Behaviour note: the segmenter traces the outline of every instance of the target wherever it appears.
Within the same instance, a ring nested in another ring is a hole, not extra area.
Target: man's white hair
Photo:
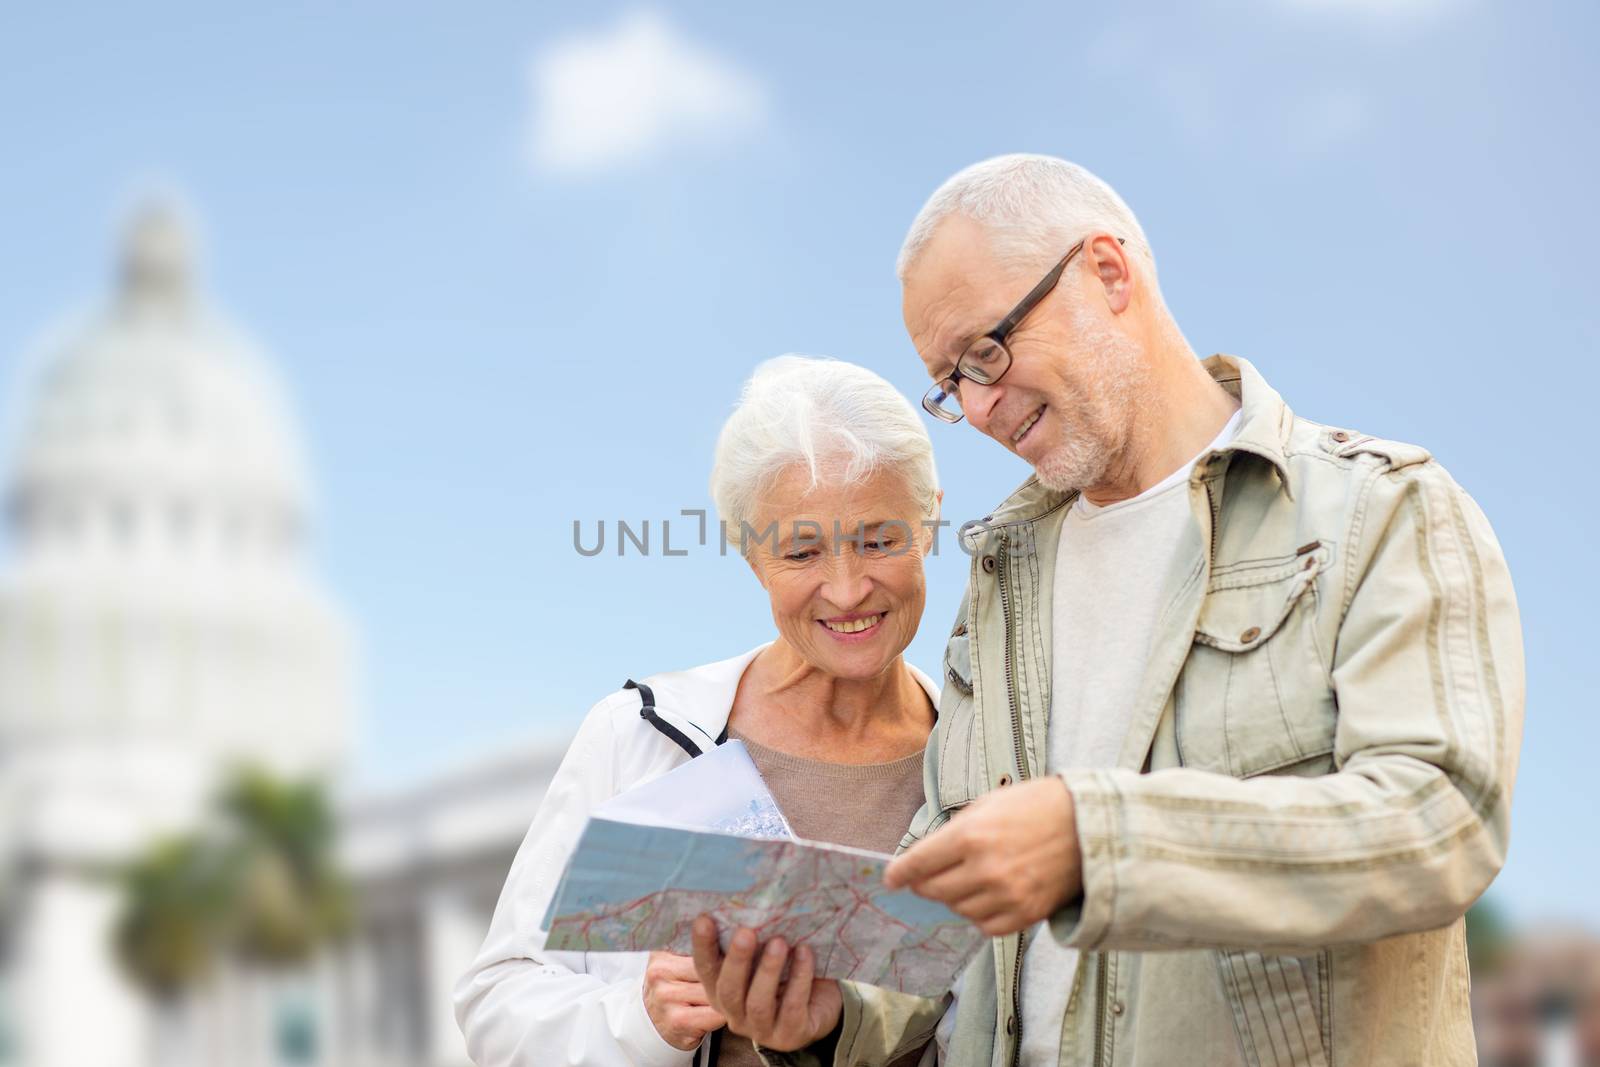
[[[785,469],[798,465],[809,471],[811,488],[828,479],[854,484],[883,469],[898,470],[927,515],[932,513],[938,486],[932,443],[922,421],[906,398],[882,377],[858,365],[833,359],[785,355],[763,362],[744,385],[739,402],[719,433],[709,487],[730,540],[740,538],[741,524],[751,522],[756,500]]]
[[[1054,157],[1034,154],[1008,154],[973,164],[951,177],[932,194],[911,225],[899,254],[896,270],[902,283],[941,224],[953,214],[969,218],[983,226],[990,236],[995,253],[1009,265],[1046,267],[1091,231],[1103,230],[1125,240],[1128,252],[1143,261],[1150,273],[1154,296],[1155,259],[1142,228],[1130,208],[1110,186],[1082,166]]]

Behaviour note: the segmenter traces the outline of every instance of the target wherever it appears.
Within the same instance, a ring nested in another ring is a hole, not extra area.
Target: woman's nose
[[[827,578],[821,590],[822,595],[829,604],[844,611],[853,609],[864,601],[871,589],[871,583],[864,562],[851,546],[847,545],[842,549],[835,551],[832,555]]]

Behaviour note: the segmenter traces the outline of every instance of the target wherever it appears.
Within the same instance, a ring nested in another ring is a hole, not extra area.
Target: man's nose
[[[987,434],[989,420],[1000,397],[1003,386],[999,384],[983,385],[964,378],[961,383],[960,398],[963,412],[976,429]]]

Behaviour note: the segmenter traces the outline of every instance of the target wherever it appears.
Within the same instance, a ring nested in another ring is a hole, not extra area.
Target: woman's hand
[[[782,973],[792,954],[782,938],[775,938],[762,947],[753,931],[742,928],[735,933],[726,958],[721,954],[716,923],[704,915],[694,923],[694,965],[714,1007],[726,1017],[729,1029],[775,1051],[794,1051],[825,1037],[838,1025],[842,1015],[842,1000],[837,981],[814,979],[814,957],[808,945],[795,948],[788,981],[780,983]]]
[[[708,1033],[727,1024],[724,1016],[712,1008],[690,957],[662,952],[651,952],[644,975],[643,998],[650,1020],[665,1041],[674,1047],[684,1051],[694,1050]]]

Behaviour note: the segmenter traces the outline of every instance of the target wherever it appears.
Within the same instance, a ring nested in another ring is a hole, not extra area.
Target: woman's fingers
[[[716,1005],[734,1026],[740,1025],[746,1014],[746,1003],[758,940],[752,931],[742,928],[735,933],[723,962],[716,986]]]
[[[735,932],[725,955],[719,951],[715,922],[704,916],[695,923],[693,933],[695,970],[720,1024],[769,1048],[788,1050],[800,1047],[837,1025],[841,1007],[835,983],[819,983],[815,977],[815,955],[806,945],[791,951],[781,937],[761,946],[754,931],[743,928]],[[686,989],[677,988],[672,997],[693,996]],[[786,983],[782,972],[790,964],[790,974]],[[685,1010],[675,999],[673,1011]]]
[[[752,1036],[769,1037],[777,1016],[778,990],[784,967],[788,959],[788,948],[782,938],[774,938],[764,947],[754,974],[750,981],[745,1002],[744,1020]]]
[[[716,989],[723,963],[715,921],[706,916],[695,919],[692,929],[693,959],[697,976],[708,993]]]
[[[704,1033],[719,1029],[726,1025],[726,1019],[713,1008],[703,1006],[701,1007],[679,1007],[674,1010],[674,1020],[686,1029],[699,1031]]]
[[[698,980],[691,982],[675,982],[659,983],[655,988],[655,995],[664,1003],[697,1007],[712,1007],[711,1003],[700,982]]]
[[[802,945],[795,950],[788,980],[784,990],[776,1026],[777,1031],[785,1036],[803,1034],[809,1022],[809,1009],[814,973],[814,955],[809,946]]]
[[[694,957],[664,952],[652,952],[649,956],[647,970],[651,977],[656,980],[689,981],[696,982],[700,981]]]

